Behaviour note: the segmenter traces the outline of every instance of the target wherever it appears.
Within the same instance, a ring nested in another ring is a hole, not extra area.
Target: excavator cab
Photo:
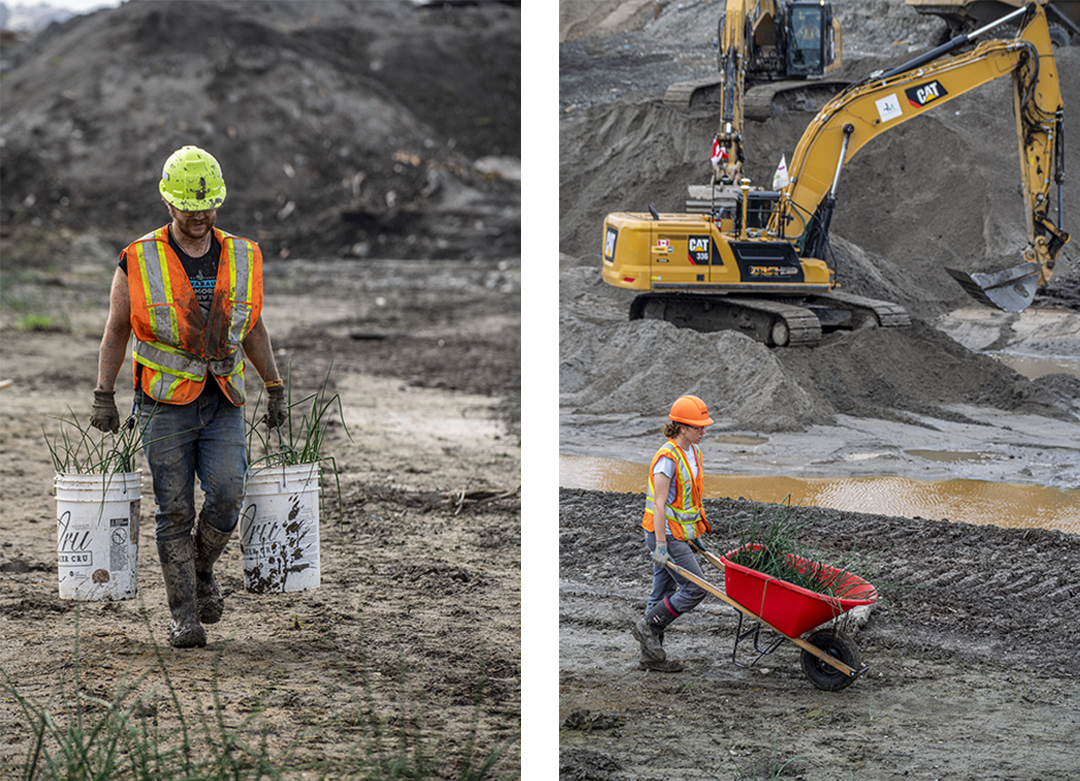
[[[747,232],[753,236],[763,235],[768,227],[771,218],[781,197],[781,193],[774,191],[754,191],[747,194],[746,222]],[[742,225],[742,198],[741,193],[737,198],[733,216],[734,222],[733,229],[736,234],[741,233]]]
[[[836,58],[834,37],[833,12],[831,4],[826,2],[805,2],[797,0],[787,5],[785,37],[787,42],[786,73],[788,77],[798,76],[821,75],[830,70]]]

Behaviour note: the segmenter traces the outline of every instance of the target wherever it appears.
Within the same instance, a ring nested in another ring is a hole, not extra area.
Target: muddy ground
[[[566,779],[901,779],[1074,779],[1080,771],[1080,659],[1074,606],[1080,597],[1080,538],[1058,532],[1011,530],[923,519],[899,519],[810,508],[800,509],[804,542],[826,561],[846,562],[878,587],[882,596],[866,624],[851,634],[870,671],[843,691],[832,693],[815,688],[801,672],[799,650],[788,642],[747,670],[731,663],[739,613],[713,596],[669,627],[664,643],[667,653],[684,661],[685,672],[666,674],[638,670],[638,646],[628,628],[643,612],[652,574],[638,530],[644,499],[639,495],[562,490],[560,520],[560,777]],[[725,551],[754,517],[772,518],[774,508],[758,509],[750,502],[717,499],[705,501],[714,529],[710,549]],[[703,562],[706,579],[723,589],[722,572]],[[738,659],[748,664],[754,655],[743,645]]]
[[[835,332],[813,349],[771,350],[739,334],[699,334],[655,322],[626,322],[631,293],[611,289],[599,280],[601,220],[608,211],[681,211],[687,184],[708,182],[707,154],[717,118],[706,109],[679,110],[662,105],[663,90],[671,82],[708,75],[715,66],[716,10],[709,4],[600,1],[561,4],[560,31],[560,292],[560,451],[646,463],[660,443],[658,431],[673,396],[689,392],[704,397],[716,422],[703,446],[708,472],[803,476],[899,475],[938,479],[958,477],[1076,488],[1080,482],[1080,381],[1074,359],[1080,352],[1077,252],[1071,245],[1061,256],[1052,284],[1022,316],[976,309],[941,269],[944,264],[972,271],[1014,263],[1024,238],[1008,80],[999,80],[867,145],[842,173],[832,236],[840,284],[856,293],[903,303],[915,319],[911,329]],[[1080,671],[1072,615],[1080,595],[1077,535],[809,509],[808,539],[825,560],[850,561],[881,589],[881,602],[855,636],[871,672],[842,693],[823,693],[802,676],[797,649],[788,643],[747,671],[730,660],[738,613],[713,597],[672,626],[664,646],[686,662],[686,672],[672,675],[640,672],[630,626],[643,610],[652,572],[639,535],[643,497],[563,489],[560,494],[560,776],[567,779],[830,778],[1067,779],[1080,774]],[[844,27],[845,73],[851,77],[906,58],[936,41],[937,27],[900,4],[871,1],[836,6]],[[810,114],[783,111],[747,126],[747,173],[756,184],[768,183],[782,153],[789,158]],[[714,549],[732,547],[754,511],[745,502],[714,498],[705,504],[716,527]],[[1033,379],[1014,371],[994,354],[1011,353],[1062,361],[1063,370]],[[1076,46],[1057,54],[1066,106],[1080,104]],[[932,462],[907,450],[985,452],[985,460]],[[1066,203],[1080,195],[1074,181],[1066,186]],[[1080,153],[1072,144],[1066,154],[1068,171]],[[705,574],[722,587],[719,569]]]
[[[72,696],[76,668],[81,691],[109,701],[133,683],[125,705],[141,698],[163,731],[174,731],[180,722],[163,677],[166,673],[190,725],[212,710],[216,691],[226,723],[254,745],[265,731],[271,758],[283,769],[326,763],[331,778],[361,771],[373,714],[391,729],[416,718],[437,777],[458,777],[473,737],[472,766],[508,741],[492,777],[510,776],[520,767],[520,614],[519,265],[517,261],[278,261],[267,263],[265,316],[283,370],[291,368],[294,400],[317,390],[329,372],[331,393],[339,393],[349,438],[340,424],[331,428],[324,452],[336,460],[345,512],[340,517],[331,493],[322,507],[321,586],[303,593],[260,595],[245,592],[239,546],[231,543],[218,566],[228,609],[203,650],[172,651],[164,640],[169,617],[153,537],[153,500],[148,478],[144,476],[137,601],[78,603],[58,599],[52,468],[41,428],[54,437],[60,416],[88,417],[112,258],[107,256],[55,277],[44,289],[53,305],[68,311],[70,331],[18,331],[6,316],[0,350],[4,377],[16,383],[3,392],[0,416],[0,482],[3,492],[0,553],[0,669],[19,694],[61,712]],[[16,777],[31,745],[31,731],[6,687],[0,702],[0,777]],[[118,381],[118,406],[130,405],[129,362]]]

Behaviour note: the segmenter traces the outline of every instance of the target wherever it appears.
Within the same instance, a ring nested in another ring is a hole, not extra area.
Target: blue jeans
[[[191,533],[195,520],[194,480],[197,475],[204,494],[202,520],[221,532],[231,532],[236,525],[244,496],[247,465],[243,408],[232,405],[222,393],[207,389],[193,402],[183,405],[160,404],[138,391],[139,425],[143,432],[144,450],[152,476],[156,505],[156,540],[161,542],[179,538]]]
[[[670,607],[680,614],[690,611],[704,599],[707,592],[699,586],[675,574],[667,568],[654,564],[652,589],[647,602],[646,615],[667,596]],[[689,543],[668,537],[666,542],[668,554],[675,564],[697,576],[703,578],[703,574]],[[645,531],[645,543],[650,553],[656,548],[656,538],[654,533]]]

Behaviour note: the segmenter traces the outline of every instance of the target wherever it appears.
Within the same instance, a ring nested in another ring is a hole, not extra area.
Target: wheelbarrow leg
[[[766,647],[761,649],[759,641],[762,625],[760,621],[754,619],[752,627],[743,632],[744,613],[740,612],[738,626],[732,654],[732,661],[735,666],[745,669],[750,668],[762,658],[776,650],[786,637],[782,633]],[[753,647],[757,655],[747,664],[741,663],[737,658],[739,646],[742,642],[753,638]]]

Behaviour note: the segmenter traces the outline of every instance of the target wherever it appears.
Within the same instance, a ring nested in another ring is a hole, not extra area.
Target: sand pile
[[[952,406],[968,404],[1076,420],[1060,396],[1069,396],[1077,384],[1056,375],[1032,382],[991,358],[973,353],[921,319],[906,329],[868,329],[830,334],[815,348],[771,349],[738,332],[701,333],[656,320],[622,321],[633,293],[609,289],[588,268],[578,267],[562,271],[563,315],[560,328],[560,372],[561,406],[576,415],[606,415],[622,411],[647,417],[664,415],[671,403],[672,387],[710,399],[711,415],[726,427],[767,433],[801,430],[815,424],[831,424],[839,414],[918,424],[923,416],[954,422],[973,422]]]

